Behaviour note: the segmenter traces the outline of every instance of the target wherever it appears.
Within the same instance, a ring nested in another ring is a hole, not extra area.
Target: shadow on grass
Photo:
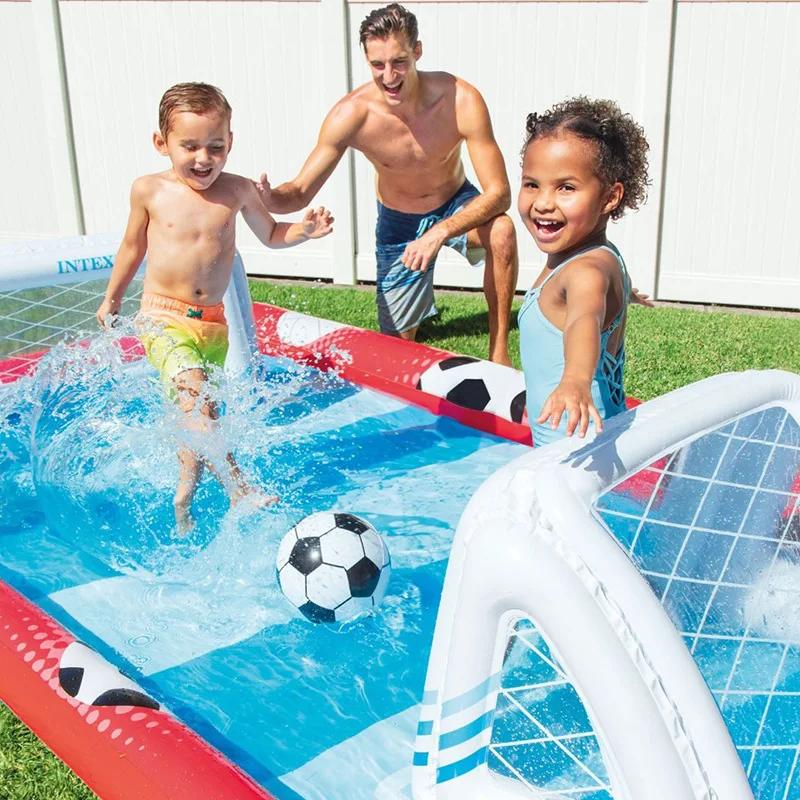
[[[419,342],[429,343],[461,337],[489,336],[489,317],[488,310],[475,313],[463,313],[456,309],[451,309],[440,303],[439,305],[440,313],[439,317],[423,322],[418,337]],[[516,309],[512,311],[510,328],[514,331],[517,327],[517,313]]]

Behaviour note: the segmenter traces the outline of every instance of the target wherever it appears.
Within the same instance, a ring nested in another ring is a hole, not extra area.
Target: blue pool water
[[[262,377],[219,389],[227,408],[222,431],[248,476],[282,500],[267,511],[241,505],[229,510],[224,492],[213,478],[205,478],[195,501],[198,526],[186,540],[175,538],[172,499],[177,475],[175,412],[161,395],[147,366],[123,368],[107,336],[100,336],[85,352],[56,347],[33,378],[15,383],[0,394],[0,577],[37,603],[79,637],[137,680],[146,690],[280,798],[321,798],[327,800],[409,796],[411,753],[433,629],[450,545],[458,519],[469,497],[487,476],[526,449],[316,372],[273,360],[260,364]],[[376,613],[343,625],[315,626],[300,616],[276,588],[275,559],[281,536],[308,513],[327,510],[348,511],[366,519],[385,536],[394,566],[387,595]]]
[[[102,335],[78,352],[64,346],[54,349],[35,375],[0,391],[0,576],[138,681],[145,689],[281,799],[346,800],[410,798],[410,767],[430,644],[452,537],[465,503],[485,478],[526,449],[287,362],[266,359],[258,365],[259,376],[219,387],[219,398],[228,407],[221,428],[247,476],[282,500],[269,510],[230,506],[218,482],[206,477],[195,501],[198,526],[186,540],[175,537],[172,500],[177,474],[178,417],[145,365],[123,368],[110,336]],[[676,450],[596,499],[595,514],[641,572],[681,634],[719,707],[758,800],[800,799],[800,523],[800,426],[783,407],[747,415]],[[579,800],[611,800],[613,795],[600,743],[569,673],[532,620],[522,620],[509,639],[488,755],[489,769],[529,786]],[[315,626],[299,615],[277,589],[275,558],[282,535],[307,514],[330,509],[365,517],[384,535],[394,566],[386,597],[376,613],[342,625]],[[207,453],[221,459],[225,448],[218,442]]]

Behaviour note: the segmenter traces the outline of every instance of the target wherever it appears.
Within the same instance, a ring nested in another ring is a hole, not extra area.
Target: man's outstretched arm
[[[482,190],[463,210],[438,223],[420,238],[409,244],[403,257],[403,263],[408,268],[425,270],[447,240],[480,227],[509,209],[511,201],[511,192],[502,154],[494,137],[491,122],[486,104],[478,90],[458,79],[455,97],[457,125],[466,143],[472,164]]]
[[[343,98],[328,114],[323,122],[316,146],[310,154],[297,177],[274,188],[270,187],[266,175],[262,174],[260,181],[256,185],[263,203],[269,211],[279,214],[293,213],[308,206],[331,175],[344,154],[359,124],[359,113],[350,98]]]

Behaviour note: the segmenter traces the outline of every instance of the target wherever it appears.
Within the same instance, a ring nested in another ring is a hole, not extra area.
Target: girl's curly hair
[[[558,136],[561,132],[569,132],[584,140],[593,142],[597,152],[595,164],[596,173],[608,187],[619,181],[624,187],[624,195],[619,205],[610,213],[613,220],[621,218],[627,209],[636,210],[645,201],[649,184],[647,154],[649,147],[642,127],[628,114],[623,113],[617,104],[610,100],[592,100],[585,96],[578,96],[554,105],[542,115],[534,113],[527,115],[526,137],[522,152],[523,159],[529,144],[535,139]]]

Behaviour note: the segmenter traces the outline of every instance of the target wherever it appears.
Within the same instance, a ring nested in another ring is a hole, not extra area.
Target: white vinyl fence
[[[638,286],[662,299],[800,308],[800,239],[793,228],[800,216],[800,90],[800,2],[737,0],[535,0],[459,2],[409,2],[418,17],[425,51],[419,68],[451,71],[477,86],[486,97],[515,195],[519,185],[519,152],[527,113],[577,93],[613,98],[645,126],[650,143],[652,185],[647,206],[611,228],[611,237],[621,247]],[[6,177],[0,199],[0,242],[124,229],[130,186],[136,175],[165,168],[151,144],[161,92],[176,81],[205,80],[220,86],[233,104],[235,140],[228,169],[254,177],[266,170],[273,185],[294,177],[313,146],[324,115],[336,100],[370,77],[356,37],[361,19],[377,4],[331,0],[0,0],[0,73],[3,119],[0,134]],[[335,236],[286,251],[266,251],[242,224],[238,243],[250,273],[330,279],[345,284],[374,278],[375,177],[366,159],[349,153],[318,197],[338,218]],[[439,285],[478,287],[482,276],[454,255],[445,255],[436,267]],[[543,261],[512,209],[521,242],[520,290],[529,287]]]

